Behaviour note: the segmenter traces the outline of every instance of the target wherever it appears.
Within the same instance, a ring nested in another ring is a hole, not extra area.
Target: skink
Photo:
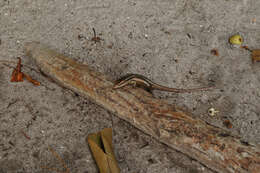
[[[199,91],[206,91],[215,88],[214,86],[210,87],[197,88],[189,89],[182,89],[172,88],[160,85],[153,82],[149,79],[144,76],[137,74],[129,74],[131,75],[127,75],[118,80],[113,87],[113,89],[117,89],[122,88],[128,85],[139,86],[143,87],[151,91],[152,90],[158,90],[171,92],[180,93],[190,92]]]

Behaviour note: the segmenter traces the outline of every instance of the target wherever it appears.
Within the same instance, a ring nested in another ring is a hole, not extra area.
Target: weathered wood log
[[[25,48],[27,55],[35,61],[41,71],[63,86],[72,90],[77,93],[94,101],[119,117],[127,121],[137,128],[159,140],[161,142],[197,160],[206,166],[216,171],[228,173],[239,172],[250,172],[255,173],[260,172],[260,149],[255,146],[245,142],[240,141],[240,139],[231,135],[222,129],[209,125],[201,120],[193,118],[177,107],[159,99],[154,98],[151,94],[139,88],[126,87],[125,89],[112,90],[113,83],[108,80],[106,76],[91,69],[86,65],[82,65],[67,57],[54,51],[49,49],[45,46],[35,42],[25,44]]]

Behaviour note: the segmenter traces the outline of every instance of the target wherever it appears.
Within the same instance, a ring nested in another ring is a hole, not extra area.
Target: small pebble
[[[214,109],[215,108],[211,108],[208,110],[208,114],[211,116],[215,116],[216,114],[216,113],[220,112]]]

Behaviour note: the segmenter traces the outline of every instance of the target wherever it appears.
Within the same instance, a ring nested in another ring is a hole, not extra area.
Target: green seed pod
[[[235,45],[241,45],[243,43],[243,39],[242,36],[241,36],[238,34],[231,36],[229,39],[230,44]]]

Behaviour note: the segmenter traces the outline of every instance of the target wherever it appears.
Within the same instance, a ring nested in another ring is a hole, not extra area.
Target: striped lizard
[[[117,89],[122,88],[128,85],[137,86],[141,86],[148,90],[149,91],[154,90],[158,90],[171,92],[180,93],[190,92],[199,91],[206,91],[215,88],[214,86],[210,87],[197,88],[189,89],[182,89],[172,88],[160,85],[156,83],[155,83],[146,77],[138,74],[130,74],[128,75],[127,75],[118,80],[113,87],[113,89]]]

